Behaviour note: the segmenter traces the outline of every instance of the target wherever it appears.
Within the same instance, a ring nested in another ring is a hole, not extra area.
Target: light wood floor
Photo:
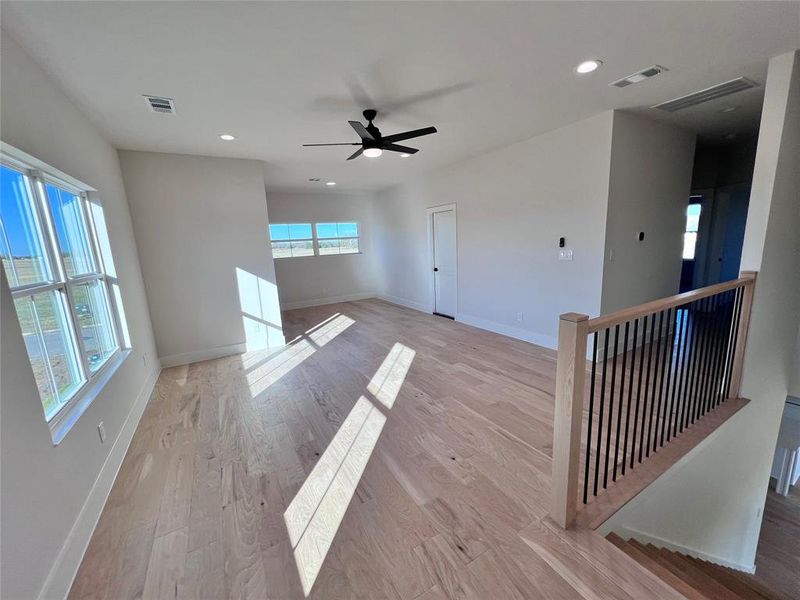
[[[593,531],[561,531],[545,517],[549,505],[555,352],[376,300],[370,300],[285,312],[283,325],[292,344],[272,357],[255,353],[164,370],[131,444],[72,589],[69,598],[304,598],[304,585],[316,599],[567,598],[678,598],[683,597]]]
[[[782,496],[774,491],[774,479],[768,491],[760,535],[756,555],[756,570],[755,577],[774,589],[782,592],[791,598],[800,598],[800,486],[793,486],[786,497]]]

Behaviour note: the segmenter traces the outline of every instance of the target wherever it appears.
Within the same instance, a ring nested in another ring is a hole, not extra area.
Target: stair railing
[[[552,475],[553,491],[551,518],[564,529],[573,524],[580,503],[585,504],[645,460],[726,399],[739,397],[744,354],[757,273],[746,271],[738,279],[665,298],[590,319],[587,315],[568,313],[560,316],[557,364]]]

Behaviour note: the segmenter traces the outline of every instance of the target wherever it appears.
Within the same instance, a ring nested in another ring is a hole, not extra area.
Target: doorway
[[[433,313],[447,318],[454,319],[457,312],[457,237],[455,204],[428,209],[429,215],[430,241],[431,248]]]

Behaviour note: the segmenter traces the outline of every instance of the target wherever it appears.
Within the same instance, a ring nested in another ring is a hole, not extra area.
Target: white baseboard
[[[751,574],[755,573],[755,563],[747,564],[733,562],[720,557],[706,553],[696,549],[678,544],[666,539],[643,532],[636,529],[623,526],[616,526],[613,530],[616,534],[625,539],[633,538],[644,544],[651,544],[657,547],[661,547],[684,554],[712,563],[736,570]]]
[[[141,388],[105,461],[58,555],[38,596],[39,600],[64,599],[68,594],[121,465],[159,375],[160,368],[152,371],[150,375]]]
[[[462,313],[459,313],[456,317],[457,321],[482,329],[552,349],[557,349],[557,338],[504,324]]]
[[[430,307],[424,305],[424,304],[402,298],[395,296],[383,294],[379,294],[374,297],[376,297],[387,302],[408,308],[419,311],[424,313],[431,314]]]
[[[371,292],[361,293],[321,298],[294,302],[282,303],[282,310],[290,310],[315,306],[320,306],[344,302],[362,300],[375,297],[375,294]]]
[[[207,360],[211,360],[246,352],[247,348],[246,343],[239,343],[230,345],[172,355],[159,358],[160,362],[161,368],[168,368]]]

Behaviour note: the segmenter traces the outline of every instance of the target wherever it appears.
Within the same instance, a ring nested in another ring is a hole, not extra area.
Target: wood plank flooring
[[[72,599],[177,598],[257,598],[374,599],[594,598],[627,599],[684,597],[591,530],[563,532],[545,517],[549,508],[555,352],[375,299],[285,312],[284,324],[289,346],[272,355],[253,353],[163,370],[131,444],[70,593]]]
[[[756,555],[756,567],[755,578],[772,588],[781,592],[790,598],[800,598],[800,486],[791,486],[788,495],[784,497],[774,491],[775,480],[771,480],[767,495],[762,524]]]

